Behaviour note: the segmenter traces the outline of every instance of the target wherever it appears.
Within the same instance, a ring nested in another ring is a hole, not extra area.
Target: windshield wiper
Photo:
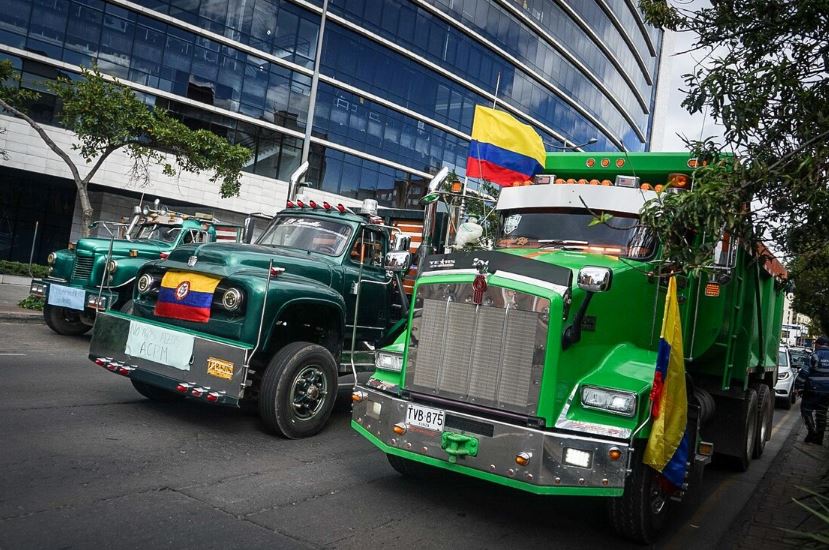
[[[589,245],[589,241],[577,240],[555,239],[539,239],[538,242],[542,248],[550,248],[559,247],[563,248],[568,247],[585,247]]]

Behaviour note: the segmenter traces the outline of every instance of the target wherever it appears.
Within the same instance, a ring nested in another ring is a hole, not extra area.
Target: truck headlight
[[[145,273],[139,278],[136,284],[138,292],[143,295],[151,291],[155,283],[155,279],[151,274]]]
[[[583,407],[587,408],[603,410],[616,414],[632,417],[636,411],[636,405],[637,399],[636,395],[632,393],[589,386],[584,386],[582,389],[581,402]]]
[[[375,366],[376,368],[388,371],[397,372],[402,372],[403,358],[402,354],[381,351],[376,354]]]
[[[230,288],[223,293],[222,300],[222,306],[227,310],[232,312],[237,310],[241,307],[243,300],[243,294],[238,288]]]
[[[114,273],[116,270],[118,265],[117,261],[113,260],[110,260],[107,264],[107,271],[110,273]]]
[[[55,252],[51,252],[47,257],[47,264],[51,266],[55,263],[56,259],[56,254]]]

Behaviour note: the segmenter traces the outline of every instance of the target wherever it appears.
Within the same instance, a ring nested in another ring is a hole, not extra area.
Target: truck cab
[[[242,227],[218,222],[209,215],[196,216],[170,211],[157,205],[153,209],[136,207],[131,223],[95,222],[111,232],[111,238],[82,238],[65,249],[50,253],[47,259],[50,269],[47,277],[33,280],[30,289],[31,295],[45,298],[44,320],[53,331],[63,335],[80,335],[91,329],[100,310],[131,308],[132,291],[138,269],[148,261],[155,260],[182,245],[193,243],[206,243],[221,240],[239,241],[242,237]]]
[[[409,268],[408,239],[392,238],[397,232],[376,216],[376,202],[368,200],[360,211],[306,199],[287,202],[287,208],[276,215],[254,244],[193,243],[177,247],[165,258],[146,264],[138,271],[132,314],[109,312],[98,316],[90,346],[90,360],[114,372],[129,377],[137,390],[148,398],[160,400],[195,399],[218,405],[256,407],[268,430],[290,438],[307,437],[322,430],[333,408],[341,376],[365,377],[374,366],[374,349],[385,340],[389,331],[406,313],[407,302],[398,273]]]

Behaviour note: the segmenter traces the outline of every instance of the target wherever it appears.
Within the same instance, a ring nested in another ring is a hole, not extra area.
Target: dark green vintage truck
[[[222,241],[238,242],[243,236],[242,226],[216,222],[210,215],[189,215],[170,211],[156,203],[154,208],[135,207],[130,223],[96,222],[112,232],[112,238],[85,238],[69,244],[69,248],[52,252],[46,258],[50,268],[47,278],[33,280],[30,289],[31,295],[45,298],[44,320],[51,329],[62,335],[80,335],[91,329],[98,311],[109,309],[129,309],[137,270],[148,261],[156,260],[183,244]]]
[[[399,274],[410,267],[409,240],[376,216],[376,202],[367,200],[359,214],[341,204],[334,205],[299,199],[276,215],[254,245],[197,243],[177,247],[166,259],[148,263],[139,270],[132,313],[109,311],[98,315],[90,346],[89,359],[110,371],[129,377],[139,393],[153,400],[195,399],[221,405],[255,407],[268,429],[291,439],[313,435],[324,427],[337,397],[340,376],[358,377],[358,371],[368,373],[374,369],[374,348],[385,343],[396,322],[402,328],[408,307]]]

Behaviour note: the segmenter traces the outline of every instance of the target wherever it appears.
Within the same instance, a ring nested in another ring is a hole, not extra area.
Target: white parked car
[[[779,403],[786,409],[790,409],[796,401],[797,396],[794,390],[794,382],[797,374],[797,370],[792,368],[791,358],[787,347],[780,347],[778,355],[778,375],[777,382],[774,388],[776,400]]]

